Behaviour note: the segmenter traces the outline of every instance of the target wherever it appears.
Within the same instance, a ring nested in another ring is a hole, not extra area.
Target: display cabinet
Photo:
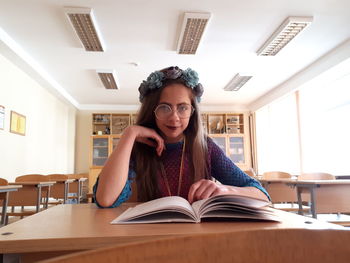
[[[228,136],[228,155],[233,162],[238,165],[243,165],[246,163],[245,152],[244,137],[242,136]]]
[[[224,134],[226,133],[225,124],[225,114],[208,114],[207,121],[208,119],[208,133],[211,134]]]
[[[95,113],[97,114],[92,114],[92,131],[94,135],[97,135],[110,134],[110,126],[111,114],[105,114]]]
[[[130,115],[128,114],[112,114],[111,117],[112,121],[111,122],[111,134],[122,134],[123,131],[129,126],[130,126]]]
[[[242,114],[226,114],[225,121],[226,133],[229,134],[244,134],[244,115]]]
[[[92,148],[91,157],[91,167],[102,167],[105,163],[109,155],[110,150],[109,141],[109,136],[107,135],[103,135],[101,136],[97,135],[91,137],[91,146],[92,144],[91,150]]]

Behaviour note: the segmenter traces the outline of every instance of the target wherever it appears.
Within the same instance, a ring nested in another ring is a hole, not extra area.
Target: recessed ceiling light
[[[86,51],[104,51],[103,42],[102,44],[101,34],[99,34],[98,27],[91,8],[86,8],[66,7],[64,9],[67,16],[69,20],[80,40]]]
[[[97,73],[103,84],[106,89],[119,89],[119,85],[117,85],[117,79],[114,70],[96,70]]]
[[[271,36],[257,52],[258,56],[274,56],[295,37],[313,21],[313,17],[288,17],[280,26]]]
[[[238,72],[234,77],[228,84],[224,89],[226,91],[238,91],[246,82],[252,78],[252,76],[241,76]]]
[[[208,13],[185,13],[179,38],[178,42],[177,51],[180,54],[195,54],[197,50],[203,36],[205,30],[212,14]]]

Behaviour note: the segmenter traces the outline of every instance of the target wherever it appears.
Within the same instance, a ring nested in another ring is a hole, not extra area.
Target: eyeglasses
[[[164,120],[170,117],[173,113],[173,109],[170,105],[166,104],[159,104],[154,111],[155,114],[157,119],[162,120]],[[194,109],[192,105],[183,103],[185,104],[182,104],[176,105],[176,112],[179,118],[184,119],[189,118],[193,113],[195,109]]]

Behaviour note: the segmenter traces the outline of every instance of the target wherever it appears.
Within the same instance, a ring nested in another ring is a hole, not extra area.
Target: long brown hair
[[[156,153],[154,148],[142,143],[135,142],[132,155],[135,162],[133,168],[136,173],[136,178],[138,193],[138,201],[147,201],[159,197],[157,179],[157,173],[160,168],[160,160]],[[194,181],[209,177],[209,173],[207,169],[207,150],[206,135],[203,128],[198,103],[195,96],[192,91],[191,103],[195,110],[190,118],[188,126],[184,132],[186,140],[186,149],[190,154],[190,171],[193,173],[192,177]],[[159,102],[161,94],[164,88],[173,84],[181,84],[188,88],[181,79],[173,79],[164,81],[164,82],[162,87],[145,97],[138,113],[136,124],[153,129],[159,132],[155,118],[154,111]],[[196,166],[193,165],[195,162]]]

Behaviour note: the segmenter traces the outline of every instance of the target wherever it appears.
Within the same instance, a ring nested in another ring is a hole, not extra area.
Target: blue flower
[[[158,71],[154,71],[156,72],[151,73],[147,79],[148,88],[152,90],[153,89],[157,89],[163,86],[162,82],[164,78],[165,77],[163,72]]]
[[[185,81],[186,85],[192,88],[193,88],[198,85],[198,82],[199,80],[197,72],[189,68],[184,71],[183,72],[181,78]]]

